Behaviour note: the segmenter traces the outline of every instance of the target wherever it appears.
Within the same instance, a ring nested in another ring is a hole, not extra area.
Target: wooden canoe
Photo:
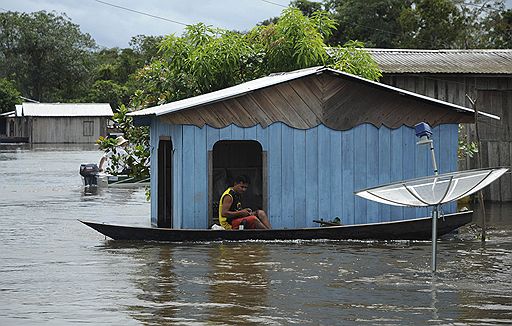
[[[432,217],[399,221],[364,224],[306,228],[261,230],[221,230],[199,229],[180,229],[145,227],[125,226],[85,221],[81,222],[112,239],[117,240],[154,241],[175,242],[185,242],[190,241],[197,242],[226,240],[231,241],[258,240],[319,240],[323,239],[330,240],[431,240]],[[453,214],[448,214],[438,220],[438,237],[447,234],[472,221],[472,210]]]

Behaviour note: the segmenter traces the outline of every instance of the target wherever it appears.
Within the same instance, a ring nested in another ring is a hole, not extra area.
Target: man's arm
[[[236,218],[249,216],[251,214],[250,213],[247,208],[239,211],[232,211],[228,210],[229,206],[230,208],[233,202],[233,198],[229,195],[225,195],[223,199],[222,204],[222,210],[221,214],[227,218],[228,222]]]
[[[102,156],[101,160],[100,158],[99,167],[99,171],[102,172],[103,170],[103,166],[106,160],[106,157],[104,156]]]

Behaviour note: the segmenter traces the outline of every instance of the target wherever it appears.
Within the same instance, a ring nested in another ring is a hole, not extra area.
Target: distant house
[[[484,167],[491,166],[510,166],[512,162],[512,50],[419,50],[397,49],[367,49],[384,73],[380,82],[462,106],[471,107],[471,104],[465,94],[476,100],[477,108],[501,117],[501,121],[491,120],[485,118],[479,119],[479,132],[482,143],[481,153]],[[485,199],[495,201],[512,201],[512,176],[509,172],[485,190]],[[460,169],[473,168],[477,166],[475,159],[468,159],[460,162]],[[474,125],[466,125],[470,139],[474,140]]]
[[[433,174],[429,150],[416,145],[414,125],[425,120],[433,127],[437,159],[441,172],[457,171],[457,136],[459,123],[472,123],[475,113],[470,109],[324,67],[312,68],[272,75],[206,94],[131,113],[135,124],[150,126],[151,160],[151,216],[153,225],[161,227],[186,228],[206,228],[212,224],[216,216],[215,208],[222,192],[238,174],[248,174],[253,181],[246,198],[248,207],[265,209],[269,214],[273,227],[280,228],[313,227],[315,218],[331,219],[339,216],[345,224],[365,223],[406,219],[429,215],[426,209],[392,207],[367,201],[354,195],[355,190],[389,182]],[[447,205],[445,212],[454,211],[454,205]]]
[[[29,143],[73,143],[77,144],[82,143],[94,143],[99,137],[107,135],[107,122],[113,115],[113,111],[108,103],[25,103],[17,105],[14,114],[6,115],[6,137],[27,138]]]

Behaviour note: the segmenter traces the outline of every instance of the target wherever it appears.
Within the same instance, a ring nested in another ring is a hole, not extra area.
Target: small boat
[[[258,230],[253,229],[235,230],[187,229],[125,226],[85,221],[79,221],[114,240],[154,241],[173,242],[193,242],[220,241],[224,240],[233,241],[262,240],[366,240],[430,240],[432,217],[426,217],[407,220],[364,224],[316,227],[310,228],[284,229]],[[472,221],[472,210],[446,215],[438,221],[438,237],[447,234]]]
[[[105,173],[99,172],[98,164],[81,164],[79,173],[82,177],[83,182],[86,187],[92,186],[95,187],[128,187],[149,186],[150,182],[150,177],[144,178],[139,178],[131,177],[127,175],[110,175]]]

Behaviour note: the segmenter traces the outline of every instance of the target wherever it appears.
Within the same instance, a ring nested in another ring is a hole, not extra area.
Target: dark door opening
[[[254,209],[262,209],[266,210],[266,180],[265,176],[266,172],[266,156],[259,142],[255,141],[219,141],[214,145],[213,150],[210,156],[210,197],[209,201],[211,209],[209,219],[209,225],[216,223],[218,224],[218,206],[220,197],[227,187],[232,186],[234,179],[239,175],[246,175],[251,179],[251,184],[248,190],[244,195],[243,202],[245,206]]]
[[[168,138],[166,139],[160,139],[158,149],[158,176],[157,180],[158,186],[158,209],[157,226],[162,227],[171,228],[173,223],[172,222],[172,161],[173,149],[171,140]]]

